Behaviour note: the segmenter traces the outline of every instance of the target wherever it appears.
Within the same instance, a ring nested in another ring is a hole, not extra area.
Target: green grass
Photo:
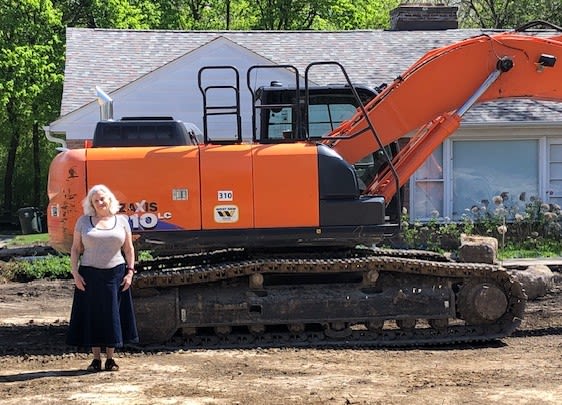
[[[41,244],[39,245],[47,244],[49,237],[48,233],[41,234],[35,234],[21,235],[17,235],[13,238],[7,241],[7,246],[9,247],[28,246]]]
[[[504,248],[500,248],[498,254],[499,259],[529,258],[543,258],[562,257],[562,244],[554,241],[544,241],[533,246],[526,246],[524,245],[520,246],[509,243]]]

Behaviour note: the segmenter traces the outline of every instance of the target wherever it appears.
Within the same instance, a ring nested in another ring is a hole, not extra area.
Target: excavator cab
[[[337,128],[342,122],[353,115],[361,103],[365,104],[377,94],[373,89],[365,86],[355,86],[360,98],[356,99],[349,86],[345,85],[337,85],[317,86],[309,88],[309,98],[305,100],[304,88],[298,94],[294,86],[284,86],[279,82],[274,81],[268,86],[260,87],[256,93],[256,97],[262,108],[258,119],[259,133],[259,143],[272,143],[310,139],[317,139]]]

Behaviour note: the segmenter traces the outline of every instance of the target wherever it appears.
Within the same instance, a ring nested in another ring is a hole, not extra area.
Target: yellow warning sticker
[[[234,223],[238,221],[239,217],[239,208],[235,205],[220,205],[214,207],[214,216],[215,222],[220,223]]]

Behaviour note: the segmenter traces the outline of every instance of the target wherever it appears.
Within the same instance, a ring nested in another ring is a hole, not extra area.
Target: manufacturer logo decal
[[[221,205],[214,207],[214,216],[215,222],[220,223],[234,223],[238,221],[239,217],[239,211],[237,205]]]
[[[144,200],[130,203],[121,203],[120,212],[128,214],[132,229],[152,229],[156,228],[160,220],[169,220],[173,217],[171,212],[161,212],[159,211],[157,202],[151,202]]]

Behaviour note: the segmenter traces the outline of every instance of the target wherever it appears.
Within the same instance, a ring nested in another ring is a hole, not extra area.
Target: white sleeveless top
[[[131,233],[131,229],[127,217],[120,215],[114,216],[115,220],[115,225],[109,229],[99,229],[94,226],[92,217],[83,215],[78,220],[75,227],[75,231],[80,232],[84,249],[80,261],[80,265],[93,267],[101,269],[109,269],[126,262],[121,251],[127,233]]]

